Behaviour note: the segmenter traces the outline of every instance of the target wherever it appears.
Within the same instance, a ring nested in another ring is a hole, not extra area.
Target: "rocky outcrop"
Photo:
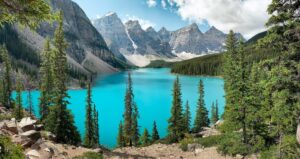
[[[169,31],[164,27],[162,27],[158,32],[159,36],[163,43],[164,42],[168,42],[169,44],[171,37],[171,32]]]
[[[297,140],[300,145],[300,118],[299,116],[297,129],[296,136]]]

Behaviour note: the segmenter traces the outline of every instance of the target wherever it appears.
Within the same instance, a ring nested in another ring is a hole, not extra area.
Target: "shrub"
[[[209,136],[204,138],[200,138],[197,140],[197,144],[198,143],[203,146],[206,147],[210,147],[215,146],[219,144],[223,137],[223,135],[216,135],[212,136]]]
[[[230,133],[222,136],[224,137],[221,139],[218,147],[218,151],[222,153],[227,155],[234,156],[238,154],[245,156],[245,155],[253,153],[252,152],[251,147],[247,145],[244,144],[241,140],[242,138],[240,134],[238,133]]]
[[[24,154],[20,145],[17,145],[11,142],[10,138],[6,136],[2,135],[0,135],[0,158],[7,159],[25,159],[25,158]]]
[[[180,147],[183,151],[187,151],[188,147],[188,144],[194,143],[194,140],[192,136],[190,135],[186,135],[186,137],[182,140],[180,142]]]
[[[73,159],[103,159],[103,155],[99,153],[93,152],[85,152],[83,155],[74,157]]]

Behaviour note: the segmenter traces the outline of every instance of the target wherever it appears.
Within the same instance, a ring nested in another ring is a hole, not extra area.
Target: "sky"
[[[214,26],[227,34],[231,29],[244,35],[247,39],[262,31],[266,30],[265,24],[269,16],[266,11],[268,6],[271,2],[271,0],[73,0],[82,8],[90,19],[100,18],[110,12],[116,12],[123,22],[130,20],[138,20],[143,28],[144,29],[151,26],[158,31],[162,27],[164,27],[171,31],[173,31],[196,22],[203,33],[208,30],[211,26]]]

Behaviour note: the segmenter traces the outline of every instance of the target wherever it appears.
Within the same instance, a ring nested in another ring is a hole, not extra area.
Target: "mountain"
[[[83,67],[87,72],[96,73],[113,72],[117,70],[117,68],[123,68],[124,64],[117,58],[111,52],[107,46],[103,38],[100,33],[96,30],[84,12],[77,4],[70,0],[51,0],[50,3],[54,11],[62,10],[64,17],[63,26],[64,30],[65,38],[68,43],[67,53],[71,62],[75,67],[79,65]],[[36,32],[44,38],[49,37],[53,37],[55,29],[57,25],[56,22],[52,25],[48,23],[43,23]]]
[[[199,29],[197,25],[197,24],[194,23],[186,27],[180,29],[171,33],[170,44],[173,50],[177,53],[185,52],[197,54],[200,54],[204,52],[207,52],[208,50],[205,43],[204,35]]]
[[[164,27],[162,27],[158,32],[159,36],[163,43],[164,42],[169,42],[171,37],[171,32],[169,31]]]
[[[262,31],[264,32],[261,32],[255,35],[249,39],[246,43],[246,44],[250,44],[255,43],[259,40],[263,38],[267,35],[268,32],[266,31]]]
[[[111,12],[104,16],[100,18],[93,21],[93,24],[95,27],[103,37],[110,50],[118,57],[124,61],[126,61],[125,56],[124,58],[123,54],[130,54],[134,52],[134,46],[127,33],[127,31],[124,25],[116,13]]]
[[[163,42],[158,38],[152,37],[152,34],[150,34],[142,29],[141,26],[138,21],[133,21],[131,20],[127,22],[126,23],[125,25],[128,32],[128,34],[134,42],[137,47],[135,51],[135,53],[137,53],[143,55],[155,55],[165,57],[174,57],[174,56],[171,52],[171,48],[169,44],[167,42]],[[155,31],[152,31],[156,33],[153,34],[157,34]]]

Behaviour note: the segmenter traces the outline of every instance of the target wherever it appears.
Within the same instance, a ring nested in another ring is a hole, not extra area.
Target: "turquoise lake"
[[[151,133],[152,129],[153,121],[157,121],[158,130],[161,137],[165,137],[167,133],[167,121],[170,116],[170,112],[172,100],[172,88],[176,75],[170,73],[170,69],[165,68],[159,69],[151,69],[148,68],[144,69],[131,70],[133,84],[134,98],[136,103],[137,103],[140,115],[139,122],[140,130],[143,131],[146,127]],[[95,84],[92,89],[93,100],[99,113],[100,141],[102,145],[112,148],[116,146],[116,140],[119,122],[121,121],[124,108],[124,99],[128,72],[113,73],[115,74],[102,75],[98,77]],[[218,100],[220,116],[223,113],[225,101],[224,96],[224,83],[222,78],[195,76],[187,76],[179,75],[181,85],[183,106],[188,99],[191,108],[192,122],[193,122],[195,115],[198,96],[198,90],[199,80],[202,79],[204,83],[205,95],[205,103],[208,110],[210,111],[211,104],[217,100]],[[70,97],[68,107],[72,112],[75,118],[76,125],[82,136],[83,136],[84,132],[86,89],[82,89],[80,90],[69,90],[68,93]],[[33,91],[33,98],[36,116],[38,116],[38,105],[39,91]],[[23,95],[24,107],[27,107],[26,91]]]

